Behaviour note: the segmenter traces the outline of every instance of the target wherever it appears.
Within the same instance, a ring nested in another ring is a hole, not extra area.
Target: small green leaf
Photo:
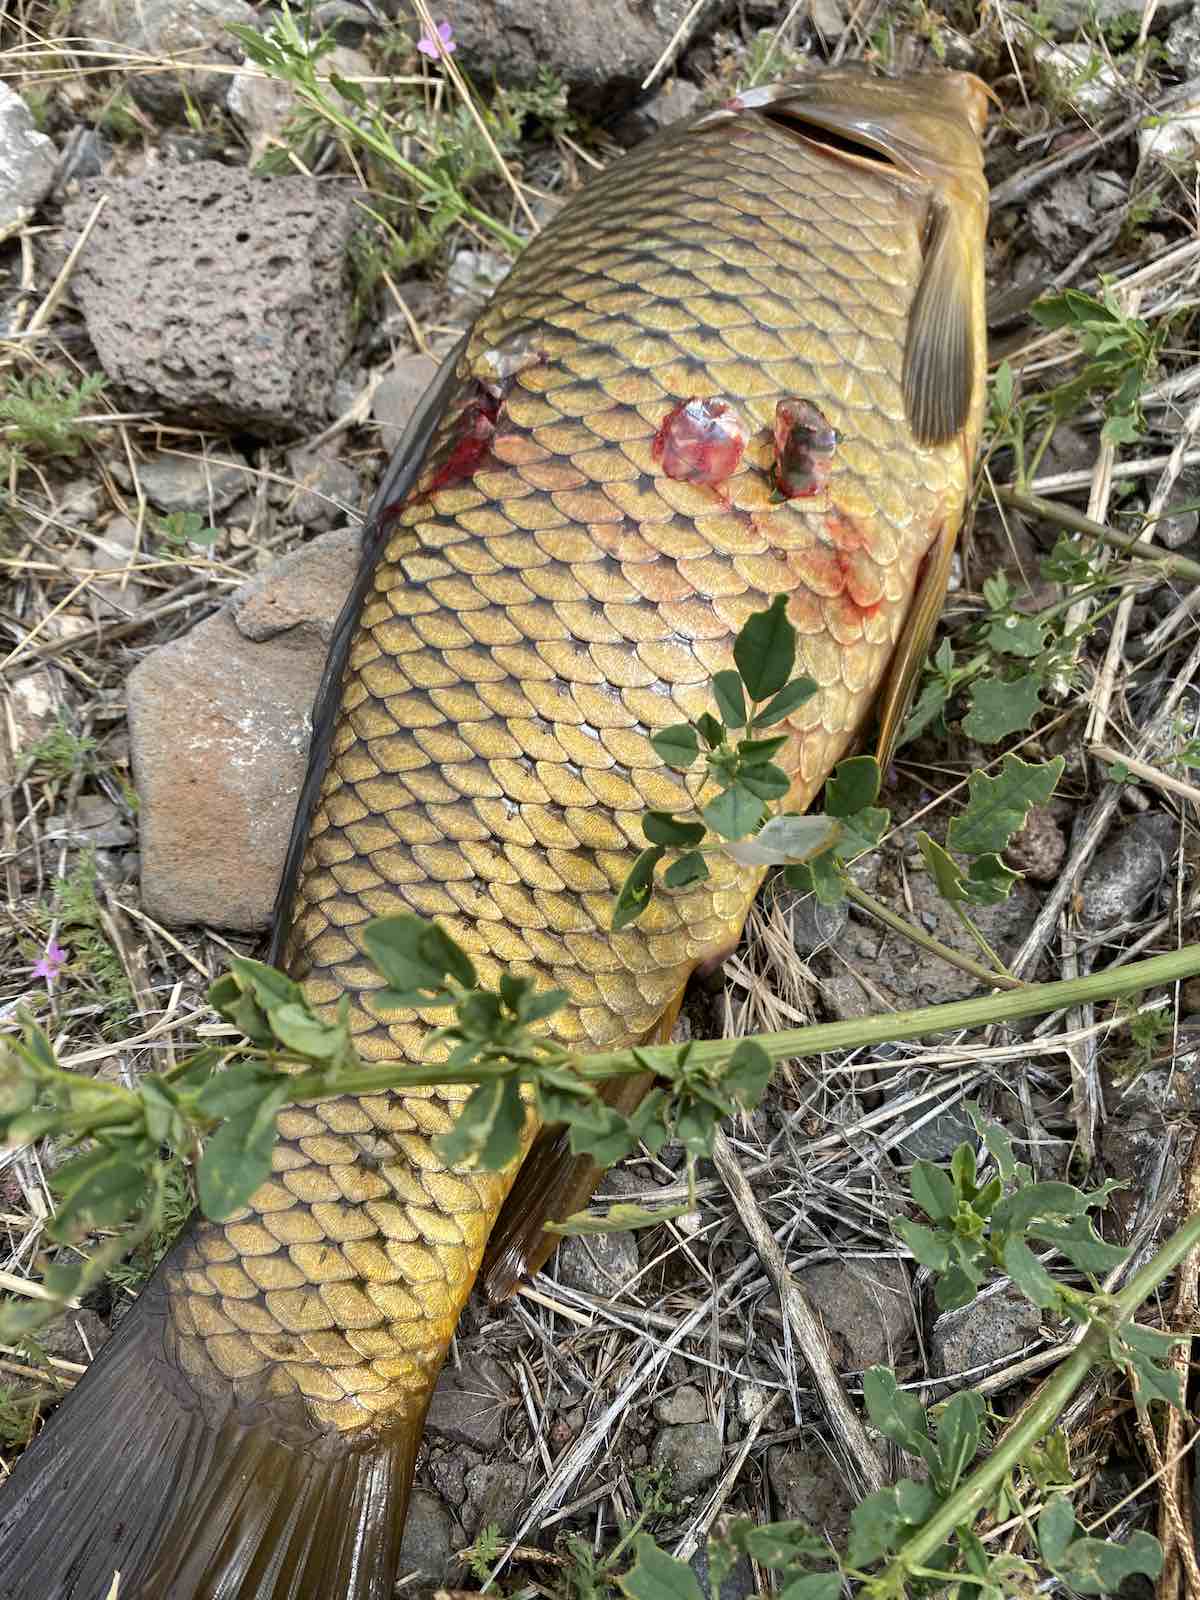
[[[670,726],[651,735],[650,742],[656,753],[667,766],[679,770],[687,770],[695,761],[699,752],[699,744],[696,731],[690,724],[683,723]]]
[[[344,1023],[326,1023],[314,1015],[305,1004],[287,1004],[278,1007],[269,1014],[271,1025],[276,1036],[288,1049],[317,1060],[330,1061],[342,1055],[349,1045],[349,1033]]]
[[[763,801],[740,781],[718,795],[703,808],[702,815],[709,828],[724,839],[735,840],[743,838],[755,831],[762,820]]]
[[[121,1226],[137,1210],[146,1193],[148,1181],[145,1167],[124,1150],[100,1147],[63,1164],[53,1175],[52,1185],[61,1196],[52,1231],[58,1237],[68,1236],[72,1232]]]
[[[929,681],[924,685],[910,712],[901,732],[899,745],[905,745],[918,737],[941,716],[950,697],[950,687],[941,677]]]
[[[755,764],[741,768],[737,781],[744,789],[764,802],[782,798],[787,795],[791,787],[791,779],[782,769],[770,763]]]
[[[616,1578],[616,1586],[631,1600],[704,1600],[699,1583],[690,1566],[662,1551],[647,1534],[638,1534],[634,1541],[635,1565],[625,1574]]]
[[[894,1375],[889,1369],[877,1366],[868,1369],[864,1376],[864,1399],[871,1422],[884,1436],[904,1449],[928,1460],[932,1458],[933,1451],[927,1430],[924,1410],[916,1396],[899,1388]]]
[[[643,831],[650,844],[669,846],[689,846],[698,844],[703,840],[706,829],[699,823],[687,822],[661,811],[650,811],[643,818]]]
[[[727,845],[726,852],[744,865],[786,865],[808,861],[832,847],[842,836],[842,824],[835,819],[818,815],[787,814],[770,818],[756,834],[740,842]]]
[[[851,757],[839,763],[825,785],[825,808],[829,815],[840,818],[848,818],[873,806],[880,790],[881,776],[878,764],[872,756]]]
[[[965,898],[973,905],[989,905],[1001,903],[1008,898],[1014,884],[1019,881],[1022,875],[1009,869],[998,855],[983,855],[972,861],[963,883]]]
[[[968,779],[969,801],[965,809],[951,820],[947,841],[949,846],[968,855],[998,854],[1003,852],[1023,825],[1032,806],[1046,804],[1052,795],[1064,768],[1064,758],[1060,756],[1041,764],[1026,763],[1012,753],[1006,753],[995,779],[977,771]]]
[[[1059,1495],[1051,1498],[1037,1520],[1037,1532],[1039,1548],[1048,1565],[1055,1568],[1060,1565],[1074,1536],[1075,1518],[1071,1502],[1065,1496]]]
[[[696,720],[696,726],[700,735],[710,750],[717,750],[725,740],[725,731],[724,726],[708,713],[704,712]]]
[[[795,631],[786,615],[787,595],[776,596],[767,610],[750,616],[736,638],[733,650],[735,663],[750,699],[757,703],[778,694],[789,681],[795,657]]]
[[[1005,1243],[1003,1254],[1004,1267],[1021,1293],[1035,1305],[1042,1309],[1049,1309],[1058,1305],[1061,1298],[1059,1286],[1037,1259],[1027,1243],[1018,1236],[1012,1236]]]
[[[1033,673],[1012,680],[980,679],[973,687],[971,708],[962,721],[963,732],[970,738],[984,744],[995,743],[1015,732],[1029,730],[1041,705],[1039,698],[1040,679]]]
[[[931,1486],[905,1479],[893,1486],[875,1492],[864,1499],[851,1513],[851,1527],[847,1558],[851,1567],[862,1568],[898,1549],[916,1526],[928,1519],[937,1501]]]
[[[764,764],[770,761],[773,756],[790,742],[789,735],[781,735],[759,740],[741,739],[736,748],[736,754],[741,764],[747,767]]]
[[[958,1199],[953,1181],[943,1168],[925,1160],[920,1160],[914,1164],[910,1179],[910,1187],[914,1200],[933,1221],[944,1221],[954,1216],[958,1206]]]
[[[664,887],[674,890],[687,888],[704,881],[709,877],[709,868],[703,855],[698,852],[691,852],[677,859],[664,873],[662,880]]]
[[[206,1143],[197,1174],[200,1208],[211,1221],[222,1221],[247,1204],[255,1191],[269,1177],[277,1134],[275,1117],[280,1107],[288,1101],[288,1090],[284,1083],[269,1090],[253,1105],[222,1123]]]
[[[641,852],[636,859],[615,901],[611,927],[617,931],[635,922],[648,905],[652,896],[655,867],[665,853],[663,845],[655,845]]]
[[[944,1271],[949,1263],[949,1248],[942,1235],[923,1225],[904,1218],[893,1218],[892,1228],[907,1246],[918,1263],[936,1272]]]
[[[300,986],[280,972],[268,965],[248,958],[233,956],[230,960],[230,969],[243,990],[251,992],[260,1006],[268,1012],[280,1005],[301,1003],[303,998]]]
[[[254,1062],[240,1061],[233,1064],[208,1079],[197,1097],[196,1106],[203,1116],[219,1120],[239,1116],[256,1106],[268,1092],[276,1076],[271,1069]]]
[[[952,904],[965,902],[968,898],[964,883],[964,873],[959,865],[944,848],[923,831],[917,831],[918,846],[940,897]]]
[[[1026,659],[1037,657],[1044,649],[1044,625],[1036,616],[1024,615],[1014,611],[993,620],[988,627],[984,640],[989,648],[998,653]]]
[[[796,1520],[784,1521],[757,1525],[742,1520],[737,1526],[739,1548],[763,1566],[778,1569],[804,1558],[827,1559],[833,1554],[830,1544],[815,1534],[806,1523]]]
[[[774,1067],[766,1050],[754,1040],[746,1039],[739,1044],[723,1069],[720,1080],[723,1088],[728,1091],[744,1110],[751,1110],[757,1105],[769,1082]]]
[[[478,1084],[460,1110],[451,1131],[434,1138],[434,1150],[447,1166],[500,1172],[520,1155],[522,1134],[526,1118],[526,1108],[520,1093],[519,1081],[515,1074]]]
[[[785,1585],[778,1600],[837,1600],[841,1592],[843,1579],[839,1570],[829,1572],[809,1574],[800,1577]]]
[[[752,725],[755,729],[770,727],[783,720],[815,695],[819,687],[813,679],[800,676],[784,686],[754,717]]]
[[[963,1391],[952,1397],[939,1417],[937,1425],[938,1485],[943,1495],[952,1493],[976,1455],[980,1445],[985,1407],[982,1397],[973,1391]]]
[[[379,1004],[397,1008],[453,1003],[454,995],[447,987],[447,978],[453,979],[464,989],[475,989],[478,981],[474,967],[466,953],[437,924],[413,915],[401,914],[372,920],[365,925],[362,936],[369,958],[387,980],[389,988],[377,997]]]
[[[730,670],[718,671],[713,677],[712,686],[719,713],[726,728],[736,729],[745,725],[747,716],[745,700],[741,680],[737,672]]]

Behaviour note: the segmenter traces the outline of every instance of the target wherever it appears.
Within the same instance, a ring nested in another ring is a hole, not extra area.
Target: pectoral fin
[[[910,312],[901,386],[909,422],[918,443],[929,445],[944,443],[962,431],[969,420],[980,354],[977,350],[972,295],[973,276],[971,250],[958,213],[940,197],[933,198],[924,266]]]
[[[876,758],[881,772],[886,772],[896,750],[945,599],[958,532],[958,525],[946,524],[925,557],[919,573],[910,608],[877,704],[877,726]]]

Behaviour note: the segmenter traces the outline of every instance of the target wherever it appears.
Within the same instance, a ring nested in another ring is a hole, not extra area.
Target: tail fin
[[[422,1418],[368,1450],[298,1447],[281,1441],[270,1426],[206,1419],[163,1363],[160,1319],[147,1293],[16,1467],[0,1495],[0,1600],[106,1600],[118,1573],[120,1600],[388,1600],[398,1572],[400,1541]]]

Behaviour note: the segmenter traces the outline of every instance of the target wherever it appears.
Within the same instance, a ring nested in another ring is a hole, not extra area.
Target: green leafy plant
[[[201,513],[192,511],[175,511],[155,518],[153,525],[158,536],[170,549],[181,550],[188,546],[211,547],[220,536],[220,530],[208,524]]]
[[[61,713],[53,727],[32,744],[25,753],[25,760],[30,770],[41,770],[56,778],[65,779],[76,773],[94,770],[96,742],[90,735],[74,733]]]
[[[87,436],[88,423],[81,420],[105,388],[106,380],[101,374],[88,375],[76,382],[61,373],[41,373],[22,377],[10,375],[0,393],[0,422],[7,447],[19,459],[23,453],[46,458],[74,458],[79,452]]]

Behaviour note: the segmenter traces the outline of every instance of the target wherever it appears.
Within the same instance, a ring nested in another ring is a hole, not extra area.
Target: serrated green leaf
[[[816,815],[787,814],[770,818],[757,833],[747,839],[726,845],[726,852],[742,865],[790,865],[807,861],[829,849],[840,840],[844,827],[837,819]]]
[[[674,890],[687,888],[704,881],[709,877],[709,869],[704,856],[698,852],[691,852],[677,859],[663,874],[662,882],[666,888]]]
[[[651,735],[650,742],[656,753],[667,766],[677,770],[687,770],[695,761],[699,753],[699,743],[696,731],[690,724],[683,723],[670,726]]]
[[[713,692],[721,718],[726,728],[737,729],[745,726],[747,713],[742,681],[737,672],[729,669],[714,674],[712,681]]]
[[[991,905],[1001,903],[1007,899],[1014,885],[1022,875],[1009,869],[997,855],[984,855],[973,860],[962,884],[965,899],[972,905]]]
[[[433,1140],[435,1152],[450,1167],[462,1166],[472,1170],[502,1171],[521,1154],[521,1134],[527,1117],[517,1077],[513,1075],[478,1084],[461,1108],[451,1129]]]
[[[754,718],[752,725],[755,729],[773,726],[811,699],[818,691],[818,686],[814,679],[800,676],[784,686],[777,694],[773,696]]]
[[[734,659],[749,698],[755,702],[767,700],[781,691],[790,679],[795,656],[795,631],[786,615],[787,595],[776,596],[767,610],[750,616],[737,635],[733,649]]]
[[[547,1232],[565,1236],[591,1236],[625,1232],[656,1225],[688,1214],[691,1209],[690,1204],[685,1201],[678,1204],[647,1208],[628,1202],[617,1202],[604,1213],[579,1212],[572,1215],[560,1223],[548,1222],[544,1225]]]
[[[362,936],[369,958],[388,982],[388,1005],[424,1007],[454,999],[446,980],[453,980],[464,989],[473,990],[479,981],[470,959],[451,937],[437,924],[408,913],[372,920],[365,925]]]
[[[1041,705],[1039,698],[1040,680],[1035,674],[1028,674],[1012,680],[994,678],[978,680],[973,687],[971,708],[962,721],[963,732],[970,738],[982,744],[995,743],[1016,732],[1029,730]]]
[[[988,627],[984,640],[989,648],[998,653],[1026,659],[1037,657],[1044,647],[1044,625],[1037,617],[1013,612],[993,620]]]
[[[665,853],[663,845],[655,845],[641,852],[636,859],[615,901],[611,926],[615,932],[637,921],[652,899],[655,868]]]
[[[998,775],[993,778],[982,772],[975,772],[968,781],[969,801],[963,812],[951,819],[947,841],[950,847],[967,855],[1001,854],[1023,825],[1032,806],[1046,804],[1052,795],[1064,768],[1064,758],[1060,756],[1041,764],[1026,763],[1011,752],[1004,756]]]
[[[1062,1223],[1034,1222],[1029,1224],[1026,1231],[1031,1238],[1053,1245],[1081,1271],[1093,1274],[1103,1274],[1127,1260],[1128,1250],[1123,1247],[1110,1245],[1100,1238],[1089,1218],[1081,1216]]]
[[[1024,1232],[1035,1219],[1072,1217],[1087,1211],[1089,1197],[1073,1185],[1055,1181],[1030,1184],[1010,1194],[997,1206],[993,1215],[993,1227],[999,1233]]]
[[[1071,1502],[1064,1496],[1058,1495],[1051,1498],[1038,1518],[1036,1525],[1039,1549],[1047,1564],[1054,1568],[1059,1566],[1074,1536],[1075,1518]]]
[[[643,831],[650,844],[681,847],[702,843],[706,830],[702,824],[682,820],[666,812],[650,811],[643,818]]]
[[[830,817],[849,818],[872,807],[878,796],[881,783],[881,773],[877,762],[870,755],[848,758],[839,763],[825,785],[825,808]]]
[[[288,1098],[288,1087],[284,1083],[267,1090],[256,1103],[221,1124],[206,1143],[196,1176],[201,1209],[211,1221],[221,1221],[248,1203],[255,1190],[269,1177],[277,1134],[275,1118],[278,1111]]]
[[[717,796],[703,808],[702,815],[708,827],[722,838],[730,840],[741,839],[756,831],[762,819],[763,801],[738,781]]]
[[[1021,1293],[1035,1305],[1042,1309],[1054,1308],[1061,1299],[1060,1290],[1054,1279],[1040,1263],[1026,1242],[1019,1237],[1011,1237],[1005,1243],[1003,1257],[1005,1269]]]
[[[634,1539],[635,1563],[629,1571],[615,1580],[618,1588],[631,1600],[704,1600],[697,1578],[690,1566],[662,1551],[648,1535],[640,1534]]]
[[[910,1187],[914,1200],[933,1221],[944,1221],[954,1216],[958,1205],[958,1199],[952,1179],[942,1168],[926,1160],[920,1160],[914,1164],[910,1178]]]
[[[1032,1179],[1032,1172],[1028,1165],[1020,1162],[1016,1159],[1012,1138],[1003,1127],[985,1119],[977,1103],[967,1102],[964,1107],[997,1166],[1000,1177],[1005,1184],[1014,1183],[1025,1187]]]

